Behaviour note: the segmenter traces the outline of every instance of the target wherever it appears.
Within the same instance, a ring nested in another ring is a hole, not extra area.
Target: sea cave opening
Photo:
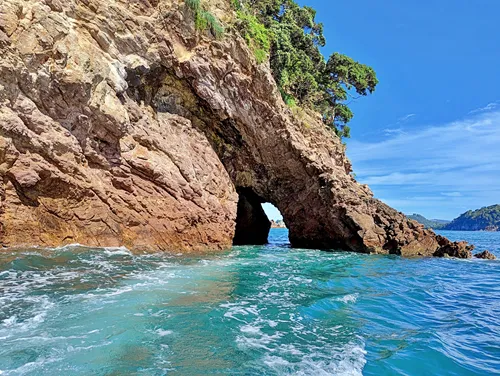
[[[239,246],[244,245],[263,245],[268,243],[271,227],[276,227],[280,226],[284,227],[283,218],[278,208],[273,205],[258,195],[251,188],[239,188],[238,191],[239,198],[238,203],[235,235],[232,243]]]

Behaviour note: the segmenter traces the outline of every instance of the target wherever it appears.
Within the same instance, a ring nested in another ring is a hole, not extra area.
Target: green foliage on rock
[[[199,11],[200,9],[201,4],[201,0],[185,0],[186,5],[190,8],[195,12]]]
[[[266,60],[269,53],[271,41],[268,29],[263,24],[259,22],[256,16],[242,11],[238,11],[237,14],[239,21],[239,26],[245,39],[255,55],[257,62],[260,64]]]
[[[237,10],[240,10],[241,9],[241,5],[240,0],[232,0],[233,7]]]
[[[323,25],[316,22],[316,11],[310,7],[301,7],[293,0],[234,0],[238,7],[238,18],[242,21],[240,30],[260,61],[264,56],[263,51],[267,51],[267,39],[269,39],[269,61],[275,79],[286,102],[291,103],[290,97],[297,104],[320,112],[326,125],[332,128],[341,137],[348,137],[351,131],[346,125],[354,115],[347,105],[350,100],[373,93],[378,83],[375,72],[371,67],[360,63],[345,55],[335,53],[326,61],[319,49],[326,43],[323,33]]]
[[[204,31],[208,30],[217,38],[223,37],[224,32],[224,28],[221,24],[219,20],[211,13],[202,6],[201,0],[185,0],[186,5],[193,11],[194,15],[195,22],[195,26],[197,30]]]

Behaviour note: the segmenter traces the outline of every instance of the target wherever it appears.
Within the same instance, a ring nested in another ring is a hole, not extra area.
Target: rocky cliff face
[[[283,103],[267,66],[256,63],[244,40],[228,29],[224,38],[217,40],[210,35],[196,32],[191,13],[183,1],[163,0],[3,0],[0,9],[0,171],[2,177],[0,213],[0,242],[5,246],[34,245],[50,246],[76,242],[91,245],[123,245],[140,250],[197,250],[226,248],[232,243],[237,223],[239,236],[245,228],[255,229],[257,237],[267,236],[269,222],[261,214],[260,203],[270,202],[279,208],[290,231],[290,241],[297,247],[335,248],[354,251],[414,255],[432,255],[441,248],[434,233],[375,199],[368,187],[358,184],[350,174],[351,168],[339,139],[330,132],[314,114],[299,110],[293,113]],[[228,25],[233,20],[229,2],[213,0],[212,11]]]
[[[171,249],[194,250],[226,248],[232,244],[237,198],[235,188],[222,164],[203,133],[184,117],[154,108],[144,96],[154,95],[140,80],[141,71],[155,79],[155,72],[173,60],[166,33],[159,32],[163,15],[159,8],[141,2],[67,1],[8,1],[0,3],[0,114],[1,232],[0,241],[5,246],[32,245],[51,246],[69,243],[78,243],[103,246],[125,245],[131,248],[149,250]]]

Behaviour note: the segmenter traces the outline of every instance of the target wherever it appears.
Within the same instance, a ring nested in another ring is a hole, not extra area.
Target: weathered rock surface
[[[474,255],[475,258],[482,259],[492,260],[496,260],[496,256],[492,254],[492,253],[487,250],[486,250],[482,252]]]
[[[230,245],[235,231],[237,208],[237,191],[245,192],[259,202],[270,202],[279,208],[289,229],[292,245],[299,247],[334,248],[359,252],[388,253],[408,256],[453,253],[447,249],[462,246],[440,242],[435,234],[374,198],[369,188],[354,181],[342,144],[314,114],[299,110],[293,113],[284,104],[267,66],[256,63],[244,40],[228,31],[222,41],[195,32],[191,14],[182,1],[166,0],[3,0],[0,9],[0,172],[2,179],[0,190],[0,243],[4,245],[57,245],[76,242],[92,245],[124,245],[136,249],[220,249]],[[212,12],[229,25],[232,15],[228,1],[214,1]],[[265,229],[260,214],[249,227]]]
[[[434,254],[435,257],[444,257],[467,258],[472,258],[472,252],[475,247],[471,245],[464,241],[458,242],[450,242],[447,238],[440,236],[436,236],[440,247],[438,249]]]
[[[196,129],[189,120],[178,115],[157,111],[128,94],[127,70],[151,70],[150,65],[167,58],[170,53],[163,40],[158,40],[153,21],[160,16],[155,8],[131,2],[75,1],[29,1],[7,0],[0,3],[0,41],[2,53],[0,60],[0,170],[2,181],[0,188],[0,243],[5,246],[35,245],[50,246],[73,243],[103,246],[123,245],[139,250],[193,250],[226,248],[232,244],[237,197],[234,187],[226,171],[203,133]]]

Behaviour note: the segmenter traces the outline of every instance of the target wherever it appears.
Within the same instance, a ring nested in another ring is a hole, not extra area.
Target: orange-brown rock
[[[369,188],[354,181],[342,142],[325,127],[316,115],[302,110],[291,111],[283,102],[267,65],[257,63],[243,39],[231,31],[230,25],[234,16],[229,1],[210,0],[213,13],[227,24],[226,36],[220,40],[195,31],[192,14],[182,0],[3,0],[0,6],[0,172],[2,179],[0,190],[0,243],[5,246],[32,245],[57,245],[76,242],[91,245],[125,245],[134,249],[160,250],[221,249],[232,244],[236,224],[238,191],[258,202],[270,202],[279,208],[289,229],[292,245],[299,247],[333,248],[370,253],[387,253],[405,255],[432,255],[441,247],[435,234],[374,198]],[[267,231],[269,223],[247,225]],[[259,222],[264,220],[261,215],[249,216]]]
[[[440,247],[434,254],[434,256],[439,257],[444,257],[467,258],[472,258],[472,252],[475,247],[471,245],[464,241],[458,242],[452,242],[445,238],[441,236],[437,236],[438,242]]]
[[[38,245],[53,246],[69,243],[104,246],[124,245],[137,250],[198,250],[227,248],[232,244],[237,198],[235,189],[218,157],[203,133],[184,117],[156,110],[150,106],[127,95],[127,70],[159,63],[171,53],[163,40],[156,41],[155,21],[160,15],[158,9],[130,2],[78,1],[27,1],[7,0],[0,3],[0,40],[2,52],[0,59],[0,171],[2,179],[0,190],[0,243],[4,246]]]

